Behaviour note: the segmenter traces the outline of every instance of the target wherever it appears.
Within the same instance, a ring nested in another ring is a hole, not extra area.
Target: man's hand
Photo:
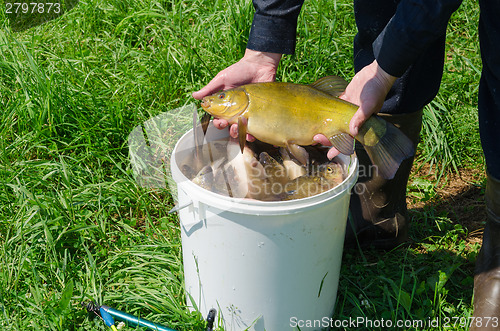
[[[263,82],[271,82],[275,80],[276,72],[282,54],[261,52],[247,49],[244,56],[241,60],[218,73],[207,85],[200,90],[193,93],[192,96],[196,99],[201,99],[206,96],[222,90],[234,88],[245,84]],[[218,129],[222,129],[228,126],[228,121],[220,119],[214,119],[214,124]],[[233,124],[230,129],[230,135],[235,138],[238,136],[237,124]],[[248,136],[249,140],[253,140],[255,138]]]
[[[378,64],[376,60],[365,67],[356,74],[346,88],[345,93],[339,97],[343,99],[359,106],[358,109],[351,119],[349,125],[350,133],[353,137],[358,134],[359,129],[368,118],[380,110],[387,94],[397,78],[386,73]],[[315,141],[327,146],[332,145],[324,135],[319,134],[314,137]],[[332,147],[329,151],[327,155],[331,159],[340,153],[336,148]]]

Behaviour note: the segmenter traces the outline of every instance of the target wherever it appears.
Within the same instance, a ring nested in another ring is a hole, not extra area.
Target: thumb
[[[374,112],[369,110],[373,109],[370,107],[364,107],[363,105],[358,108],[358,109],[353,116],[350,121],[349,126],[350,133],[353,137],[358,135],[359,131],[359,129],[366,121],[371,115]]]
[[[195,99],[201,100],[204,97],[211,94],[210,91],[211,90],[208,86],[205,86],[201,89],[192,93],[192,97]]]
[[[227,86],[226,85],[226,80],[227,76],[225,72],[225,70],[224,70],[220,72],[210,81],[210,82],[198,91],[192,93],[193,98],[201,100],[204,96],[210,95],[216,92],[224,90]]]

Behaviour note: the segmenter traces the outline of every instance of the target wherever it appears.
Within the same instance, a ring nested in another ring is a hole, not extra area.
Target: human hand
[[[271,82],[275,80],[276,72],[282,54],[262,52],[246,49],[244,56],[241,60],[218,73],[206,86],[191,95],[196,99],[201,99],[206,96],[222,90],[230,89],[244,84],[264,82]],[[222,129],[230,125],[226,120],[218,119],[214,119],[214,124],[218,129]],[[230,129],[230,135],[235,139],[238,135],[238,129],[236,124],[233,124]],[[255,140],[250,135],[247,140]]]
[[[360,106],[351,119],[349,126],[350,134],[354,137],[358,134],[359,129],[368,118],[380,110],[385,100],[387,94],[397,78],[386,73],[378,64],[376,60],[370,64],[361,69],[353,78],[340,98]],[[317,142],[327,146],[331,145],[330,141],[323,134],[317,134],[313,139]],[[332,147],[327,154],[328,158],[331,159],[340,153],[336,148]]]

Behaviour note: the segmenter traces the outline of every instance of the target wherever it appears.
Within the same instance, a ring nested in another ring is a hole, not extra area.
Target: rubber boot
[[[356,152],[360,165],[358,182],[353,188],[350,201],[349,216],[346,229],[345,248],[355,248],[359,245],[363,248],[372,247],[376,249],[391,249],[407,240],[408,236],[408,220],[406,200],[406,191],[409,175],[414,161],[414,157],[404,160],[401,164],[393,179],[387,180],[377,174],[367,154],[361,144],[356,144]],[[414,144],[416,150],[422,125],[422,110],[413,113],[397,115],[379,114],[383,118],[398,127]]]
[[[487,220],[483,235],[483,240],[481,249],[476,262],[474,282],[474,313],[470,330],[500,330],[500,180],[488,175],[487,180],[485,197],[487,212]]]

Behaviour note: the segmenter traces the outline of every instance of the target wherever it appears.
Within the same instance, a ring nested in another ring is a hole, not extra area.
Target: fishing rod
[[[99,306],[94,302],[90,302],[87,304],[82,303],[86,308],[89,313],[93,313],[104,321],[107,326],[111,327],[113,331],[117,331],[114,325],[114,320],[122,321],[131,327],[144,327],[150,330],[157,331],[177,331],[170,328],[150,321],[104,305]],[[216,310],[212,308],[209,312],[206,320],[207,322],[207,326],[206,331],[213,331],[213,326],[216,315]]]

